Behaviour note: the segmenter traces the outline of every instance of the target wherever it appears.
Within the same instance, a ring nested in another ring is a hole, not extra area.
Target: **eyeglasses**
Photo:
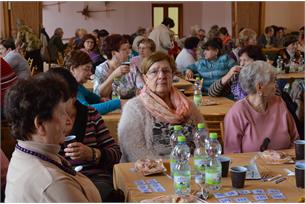
[[[94,41],[85,41],[85,43],[89,43],[94,44]]]
[[[161,72],[165,75],[167,75],[167,76],[172,74],[172,70],[170,69],[166,69],[166,68],[164,69],[159,69],[161,70],[155,69],[149,70],[147,73],[147,75],[154,77],[158,76]]]

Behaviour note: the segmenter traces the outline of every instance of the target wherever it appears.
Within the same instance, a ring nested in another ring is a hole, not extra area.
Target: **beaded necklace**
[[[74,176],[76,175],[76,171],[74,170],[69,166],[65,166],[56,161],[55,161],[44,155],[34,151],[24,148],[20,146],[18,145],[20,144],[16,144],[16,149],[17,149],[27,154],[29,154],[37,157],[43,160],[53,164],[67,173],[68,173]]]

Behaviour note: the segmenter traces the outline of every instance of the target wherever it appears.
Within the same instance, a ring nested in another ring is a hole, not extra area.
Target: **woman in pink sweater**
[[[240,72],[239,78],[242,89],[248,93],[247,97],[237,102],[230,110],[227,114],[224,121],[225,125],[224,150],[225,153],[230,153],[253,152],[259,151],[264,139],[268,137],[270,141],[268,148],[271,149],[286,149],[291,147],[295,139],[299,137],[293,118],[289,112],[283,100],[279,96],[275,96],[275,75],[272,71],[272,66],[263,61],[256,61],[243,68]]]

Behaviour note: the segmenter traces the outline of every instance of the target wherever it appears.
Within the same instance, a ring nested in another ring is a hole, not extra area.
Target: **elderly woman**
[[[4,59],[10,67],[16,72],[18,79],[26,79],[31,76],[31,71],[29,65],[27,61],[16,49],[15,43],[13,39],[5,39],[0,41],[0,57],[3,57],[3,61]]]
[[[141,69],[141,64],[143,61],[143,59],[148,57],[153,53],[156,51],[156,47],[154,41],[148,38],[143,38],[145,39],[140,40],[137,45],[138,50],[139,54],[139,56],[136,56],[131,59],[131,64],[136,67],[136,69],[140,71],[140,73],[144,73],[143,72]]]
[[[130,52],[129,44],[127,39],[122,36],[117,34],[114,34],[107,37],[104,42],[103,49],[107,56],[108,60],[96,67],[94,83],[93,92],[103,97],[111,97],[112,91],[116,91],[122,99],[128,99],[134,97],[136,94],[137,90],[142,88],[142,83],[137,83],[138,79],[142,77],[139,75],[134,76],[135,74],[134,72],[130,72],[130,65],[122,63],[128,61],[128,56]]]
[[[243,98],[247,95],[247,93],[241,89],[240,84],[238,80],[239,76],[239,73],[243,66],[245,66],[257,60],[265,60],[265,58],[259,46],[255,46],[251,45],[243,48],[239,51],[240,61],[240,66],[236,66],[232,67],[228,73],[220,79],[214,82],[209,88],[209,90],[208,94],[211,96],[227,96],[230,98],[234,98],[235,100],[239,100]]]
[[[222,41],[223,45],[223,49],[224,53],[230,53],[234,47],[234,43],[231,36],[230,36],[226,27],[221,27],[219,30],[219,37]]]
[[[125,104],[118,127],[118,133],[120,146],[123,154],[121,161],[125,162],[130,161],[132,162],[144,157],[149,158],[153,158],[168,157],[171,151],[170,138],[170,127],[176,124],[180,124],[184,126],[184,134],[190,141],[193,137],[192,132],[196,124],[203,121],[203,118],[200,114],[195,105],[191,102],[181,93],[177,89],[172,86],[172,79],[176,69],[174,60],[166,54],[162,52],[156,52],[144,60],[142,66],[144,73],[145,86],[141,91],[140,95],[130,100]]]
[[[90,34],[86,34],[82,39],[81,51],[82,51],[86,52],[89,56],[92,62],[94,67],[105,61],[105,59],[99,54],[97,45],[96,38],[94,35]]]
[[[179,72],[184,73],[187,67],[190,65],[195,63],[197,58],[196,57],[197,47],[199,42],[199,38],[197,37],[188,37],[190,38],[186,38],[184,42],[184,47],[178,55],[175,61],[177,65],[177,68]]]
[[[272,66],[266,62],[262,61],[256,61],[251,63],[240,71],[239,78],[242,89],[249,95],[247,97],[235,103],[235,104],[226,115],[224,121],[225,125],[224,140],[224,152],[227,153],[254,152],[259,151],[262,144],[265,138],[270,138],[269,148],[277,150],[280,149],[286,149],[292,147],[293,141],[299,137],[295,123],[284,102],[279,96],[275,96],[275,75],[272,70]]]
[[[222,55],[222,43],[219,39],[213,38],[215,39],[210,40],[205,44],[204,53],[204,58],[198,60],[195,64],[189,65],[187,70],[186,71],[186,78],[193,78],[193,72],[197,73],[204,79],[203,84],[203,91],[207,93],[210,86],[213,82],[221,78],[222,77],[234,66],[235,62],[227,55],[226,54]]]
[[[54,68],[47,72],[50,75],[57,75],[63,78],[67,82],[71,96],[67,104],[67,112],[71,119],[72,123],[69,123],[66,132],[67,135],[76,135],[76,142],[71,143],[64,149],[65,155],[73,166],[78,166],[80,165],[84,168],[80,171],[89,178],[97,187],[104,202],[109,201],[109,196],[112,191],[114,191],[113,187],[112,178],[113,165],[119,162],[121,157],[120,149],[109,132],[101,116],[94,108],[83,105],[77,100],[76,96],[78,87],[78,83],[69,70],[61,68]],[[118,202],[122,202],[125,200],[115,200]]]
[[[83,84],[85,84],[89,79],[90,81],[90,77],[92,74],[91,70],[92,68],[92,64],[89,55],[84,52],[77,50],[70,52],[65,58],[65,67],[70,70],[72,74],[75,78],[79,84],[77,94],[77,100],[81,103],[87,106],[91,106],[95,108],[100,114],[105,114],[112,111],[120,108],[121,106],[121,101],[118,99],[116,99],[104,102],[103,101],[99,96],[86,89]]]
[[[66,84],[61,78],[55,77],[51,77],[45,78],[43,73],[32,79],[20,81],[15,86],[11,88],[6,97],[5,110],[6,116],[11,124],[12,129],[11,133],[17,141],[16,148],[13,154],[8,168],[6,189],[5,190],[5,202],[24,203],[30,202],[34,203],[39,202],[101,202],[101,198],[98,191],[93,183],[85,176],[72,169],[67,160],[58,154],[60,148],[60,144],[64,143],[65,133],[67,126],[71,121],[66,111],[66,104],[69,97],[69,92]]]
[[[298,64],[302,61],[300,60],[303,60],[302,55],[302,53],[304,57],[304,53],[303,53],[298,50],[298,40],[296,36],[292,35],[289,35],[284,38],[284,48],[279,51],[279,55],[283,61],[284,65],[286,66],[290,66],[292,60],[294,61],[292,62]],[[273,64],[276,65],[276,62]]]
[[[248,28],[244,28],[239,32],[238,39],[237,47],[234,50],[233,48],[232,52],[228,55],[238,63],[240,63],[239,60],[239,51],[243,48],[249,45],[256,45],[257,43],[257,39],[256,41],[257,36],[256,32],[253,30]]]

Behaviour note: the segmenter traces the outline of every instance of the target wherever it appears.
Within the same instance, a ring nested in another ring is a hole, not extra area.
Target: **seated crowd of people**
[[[205,30],[192,25],[190,35],[175,41],[170,29],[176,25],[172,19],[166,17],[161,24],[150,32],[142,28],[132,35],[111,34],[107,31],[95,29],[91,34],[81,28],[76,31],[74,37],[65,45],[62,40],[64,32],[62,28],[57,28],[47,44],[48,56],[38,56],[37,50],[41,43],[35,39],[32,43],[22,41],[30,40],[22,36],[34,34],[31,28],[21,23],[17,39],[4,39],[0,41],[1,79],[1,118],[8,121],[11,127],[11,135],[17,142],[15,149],[9,162],[1,149],[1,193],[6,202],[124,202],[124,194],[119,190],[114,190],[112,174],[114,165],[120,162],[134,162],[144,157],[168,159],[171,151],[170,137],[173,125],[182,125],[182,130],[189,144],[193,139],[193,134],[197,124],[206,122],[196,105],[173,85],[173,78],[176,74],[190,80],[196,76],[203,79],[202,94],[217,97],[225,97],[237,101],[224,117],[224,153],[257,152],[266,136],[270,138],[269,148],[275,150],[292,148],[293,142],[299,138],[304,138],[304,80],[295,81],[289,94],[285,93],[273,70],[273,66],[277,66],[276,61],[270,61],[264,54],[262,48],[280,47],[278,54],[287,66],[291,61],[304,66],[304,26],[296,33],[284,34],[285,28],[274,26],[267,26],[264,34],[260,36],[250,28],[241,29],[236,39],[230,36],[228,30],[224,27],[213,26],[205,37]],[[102,115],[121,108],[121,117],[117,128],[118,142],[113,137],[105,124]],[[38,68],[41,73],[32,76],[27,60],[29,56],[35,59],[35,64],[40,67],[41,60],[52,63],[52,68],[45,72]],[[76,135],[76,141],[64,146],[65,136]],[[89,80],[93,80],[93,90],[88,90],[84,85]],[[293,102],[294,108],[290,108],[288,100]],[[80,170],[74,167],[81,166]]]

